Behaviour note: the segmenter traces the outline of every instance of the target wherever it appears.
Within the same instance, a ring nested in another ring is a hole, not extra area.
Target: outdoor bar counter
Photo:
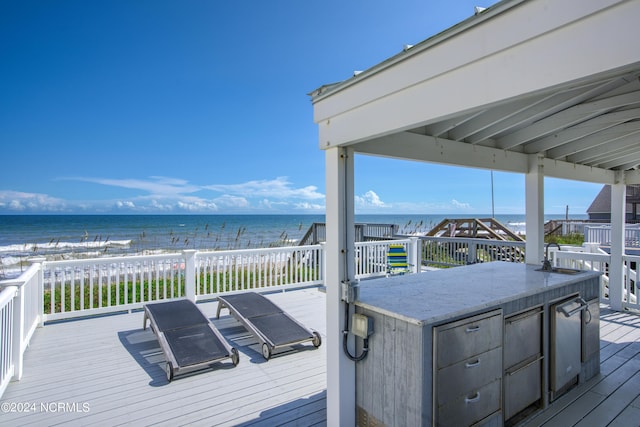
[[[374,332],[370,337],[368,357],[356,364],[356,398],[358,425],[515,425],[549,408],[559,396],[599,373],[599,305],[600,273],[588,271],[541,272],[541,266],[504,262],[491,262],[422,273],[361,281],[355,312],[373,318]]]

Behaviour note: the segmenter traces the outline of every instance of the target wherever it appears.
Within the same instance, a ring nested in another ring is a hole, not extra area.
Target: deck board
[[[219,363],[216,369],[179,377],[170,384],[165,379],[164,358],[153,332],[142,329],[142,312],[52,324],[37,330],[25,355],[25,368],[23,380],[9,384],[2,402],[89,404],[89,412],[62,411],[0,414],[0,424],[44,426],[72,424],[92,426],[141,425],[157,426],[210,425],[221,426],[326,425],[326,351],[324,343],[318,350],[306,344],[294,350],[275,354],[270,361],[263,360],[259,344],[239,323],[224,311],[219,319],[215,319],[216,302],[198,304],[228,341],[240,351],[240,364],[233,368],[228,361]],[[523,426],[638,426],[640,418],[640,315],[614,312],[602,306],[600,321],[601,372],[595,378],[563,395],[546,411],[526,422]],[[271,299],[304,324],[325,336],[325,294],[315,289],[268,294]]]
[[[216,301],[198,304],[227,340],[240,351],[240,363],[234,368],[228,360],[218,363],[217,368],[194,374],[181,375],[169,384],[164,373],[165,358],[154,335],[149,328],[142,330],[143,313],[139,312],[51,324],[37,330],[25,355],[25,370],[22,380],[9,384],[2,402],[28,402],[37,404],[51,402],[78,403],[81,409],[77,412],[61,411],[43,413],[39,407],[32,413],[5,413],[0,415],[1,425],[59,425],[71,423],[90,426],[143,425],[238,425],[269,424],[269,419],[278,423],[326,424],[326,352],[324,344],[318,349],[306,344],[289,351],[277,353],[268,361],[263,360],[257,340],[224,311],[219,319],[215,319]],[[269,294],[270,298],[303,324],[325,336],[325,295],[316,288]],[[89,410],[83,413],[81,404],[89,403]]]
[[[534,426],[555,427],[578,426],[582,427],[601,426],[640,426],[640,316],[629,312],[614,312],[601,305],[600,325],[601,369],[599,375],[562,396],[549,409],[523,424],[527,427]]]

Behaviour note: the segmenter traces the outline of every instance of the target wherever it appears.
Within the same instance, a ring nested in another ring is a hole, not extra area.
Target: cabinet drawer
[[[440,406],[457,397],[471,394],[483,386],[492,382],[501,377],[502,371],[502,348],[498,347],[494,349],[437,371],[437,404]]]
[[[504,411],[505,418],[507,420],[540,399],[542,394],[542,388],[541,384],[542,378],[542,370],[541,372],[542,358],[535,360],[524,366],[511,372],[506,372],[504,376],[504,396],[505,400]]]
[[[442,368],[470,358],[502,345],[503,320],[501,309],[482,315],[476,316],[456,322],[436,327],[435,332],[436,354],[437,368]]]
[[[510,368],[524,361],[538,356],[542,354],[542,309],[536,309],[505,319],[504,340],[504,367]]]
[[[466,395],[460,396],[438,407],[437,411],[435,424],[439,426],[450,426],[454,427],[467,426],[480,421],[495,412],[500,411],[502,388],[500,379],[497,380]]]

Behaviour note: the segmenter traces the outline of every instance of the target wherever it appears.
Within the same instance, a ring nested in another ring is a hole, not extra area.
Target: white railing
[[[14,325],[14,304],[18,288],[15,286],[9,286],[0,290],[0,397],[13,377],[15,369],[13,353],[14,343],[14,337],[13,333]]]
[[[610,224],[600,224],[602,225],[590,226],[585,226],[584,236],[585,241],[599,243],[600,245],[609,246],[611,245],[611,228]],[[624,239],[625,247],[630,248],[635,248],[640,247],[640,224],[626,224],[624,231]]]
[[[322,244],[306,246],[203,252],[188,250],[178,253],[144,256],[125,256],[121,257],[43,262],[43,295],[44,317],[46,321],[139,309],[150,301],[183,297],[195,300],[212,298],[221,293],[234,292],[251,289],[282,289],[324,284],[324,257]]]
[[[623,298],[622,307],[636,310],[640,310],[640,302],[638,299],[639,294],[638,289],[638,277],[637,270],[640,265],[640,256],[623,255],[623,276],[624,280],[623,291]]]
[[[31,260],[35,263],[17,279],[0,282],[0,397],[10,379],[19,379],[22,373],[22,356],[36,327],[47,321],[138,309],[149,301],[185,297],[195,300],[214,298],[217,294],[249,290],[273,290],[324,284],[325,264],[324,244],[307,246],[229,251],[203,252],[189,250],[179,253],[145,256],[132,256],[65,261]],[[403,244],[407,250],[409,264],[416,273],[426,264],[458,265],[473,262],[487,262],[496,260],[524,262],[524,244],[520,242],[491,241],[484,239],[442,238],[411,238],[406,239],[356,243],[356,279],[387,275],[387,252],[390,244]],[[602,271],[601,301],[608,302],[608,272],[611,257],[593,244],[585,244],[583,248],[563,246],[561,252],[551,247],[548,254],[556,266]],[[624,274],[623,307],[639,310],[636,267],[640,261],[639,256],[624,256]]]
[[[169,254],[142,256],[128,256],[66,261],[43,262],[43,294],[44,316],[47,321],[83,316],[130,310],[140,308],[147,302],[160,299],[175,298],[185,296],[185,278],[186,260],[184,252]]]
[[[562,246],[561,252],[554,248],[550,248],[549,256],[553,261],[554,266],[586,270],[599,271],[603,273],[601,277],[601,286],[600,301],[604,303],[609,303],[609,271],[611,259],[610,255],[606,252],[600,249],[597,244],[589,243],[585,243],[582,248],[571,246]],[[640,256],[623,255],[623,276],[622,307],[636,310],[640,310],[640,304],[638,298],[638,279],[637,269],[640,264]]]
[[[42,322],[42,307],[40,295],[40,278],[41,266],[37,262],[31,266],[20,278],[1,282],[0,287],[0,395],[1,397],[9,381],[21,378],[23,370],[23,355],[37,326]]]
[[[600,279],[600,302],[605,303],[609,303],[609,266],[611,258],[609,254],[599,248],[598,244],[589,243],[585,243],[582,247],[565,245],[561,246],[561,251],[554,247],[548,247],[548,254],[553,266],[583,270],[596,271],[603,273]]]
[[[416,237],[406,239],[360,242],[355,242],[355,275],[357,279],[361,279],[385,276],[388,270],[387,255],[390,244],[402,244],[407,254],[407,261],[411,270],[415,273],[420,272],[421,268],[421,241]]]
[[[222,293],[228,293],[249,290],[267,290],[275,288],[284,289],[324,284],[324,257],[322,244],[304,246],[263,249],[199,252],[195,256],[195,292],[196,298],[209,298]]]
[[[139,309],[149,301],[185,297],[195,300],[211,298],[220,293],[236,292],[249,289],[264,290],[320,285],[324,283],[324,252],[323,245],[206,252],[188,250],[178,253],[142,256],[128,256],[62,261],[42,261],[38,268],[41,285],[26,288],[42,294],[30,296],[26,299],[36,305],[41,322]],[[377,246],[383,257],[380,262],[366,263],[378,269],[358,272],[358,278],[380,276],[386,273],[386,249],[392,243],[404,243],[418,270],[420,263],[416,246],[417,238],[377,243],[358,243],[362,245]]]
[[[525,262],[525,242],[491,240],[476,238],[426,237],[421,237],[422,243],[422,261],[424,264],[442,267],[457,266],[478,263],[496,261]]]

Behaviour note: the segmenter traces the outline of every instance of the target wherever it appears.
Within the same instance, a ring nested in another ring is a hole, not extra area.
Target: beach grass
[[[110,283],[95,284],[86,279],[76,281],[72,287],[68,282],[63,285],[59,283],[54,285],[53,298],[50,285],[44,292],[44,313],[48,314],[64,312],[145,303],[186,296],[184,274],[178,274],[172,277]],[[197,295],[206,295],[227,292],[269,288],[300,282],[301,277],[313,281],[320,277],[319,267],[310,267],[303,264],[295,268],[273,268],[260,271],[253,271],[249,268],[235,268],[225,271],[218,271],[214,269],[204,269],[196,280],[198,286]]]

